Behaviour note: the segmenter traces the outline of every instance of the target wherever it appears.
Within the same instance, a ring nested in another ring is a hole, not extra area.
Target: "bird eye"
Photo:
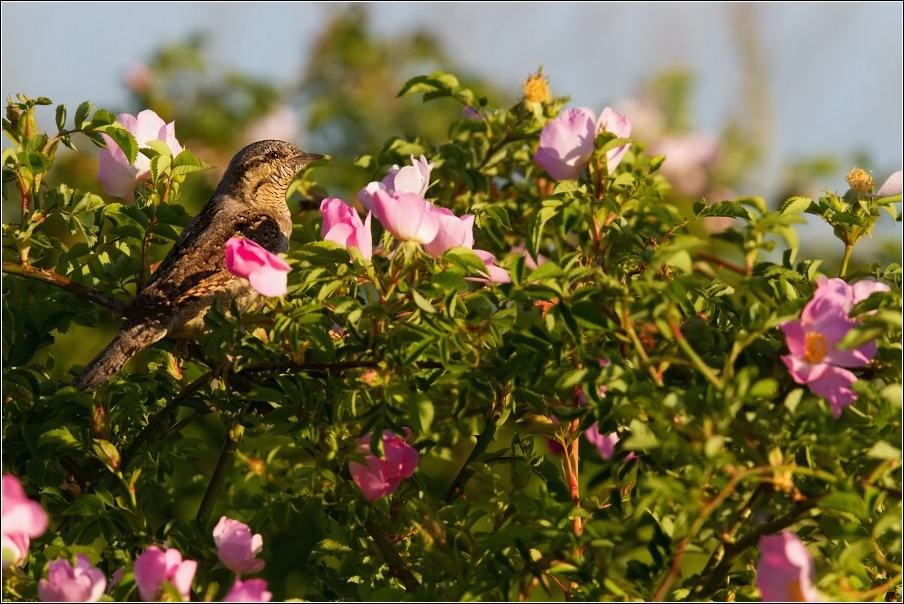
[[[275,160],[280,159],[281,156],[279,152],[275,151],[272,151],[267,154],[268,158]]]

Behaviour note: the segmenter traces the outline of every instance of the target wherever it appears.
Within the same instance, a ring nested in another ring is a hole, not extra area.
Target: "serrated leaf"
[[[130,165],[136,162],[138,150],[138,143],[134,136],[124,127],[118,124],[110,124],[96,130],[104,133],[118,145],[125,155]]]
[[[732,201],[721,201],[707,206],[701,210],[698,215],[700,217],[721,217],[742,218],[748,220],[752,219],[749,213],[743,206],[736,202]]]
[[[804,212],[809,209],[812,204],[813,206],[813,200],[807,197],[799,196],[794,196],[785,201],[782,205],[779,212],[781,216],[791,213],[799,213]]]

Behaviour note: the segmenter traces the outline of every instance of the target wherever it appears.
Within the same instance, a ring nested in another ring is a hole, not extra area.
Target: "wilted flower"
[[[25,493],[18,478],[5,473],[2,477],[2,521],[0,525],[2,529],[2,568],[22,564],[27,556],[31,538],[39,537],[46,531],[48,522],[47,515],[38,503],[29,499]]]
[[[263,545],[263,537],[259,534],[252,534],[248,525],[236,520],[223,516],[213,530],[213,536],[217,549],[217,556],[225,566],[236,573],[245,574],[256,573],[264,568],[265,562],[255,557],[261,552]]]
[[[324,217],[322,229],[324,240],[332,241],[347,248],[356,247],[365,259],[371,259],[373,250],[371,224],[371,211],[362,222],[356,211],[339,199],[333,198],[326,198],[321,204],[321,211]]]
[[[224,597],[223,602],[270,602],[273,594],[267,590],[267,582],[263,579],[251,579],[244,581],[236,580],[229,592]]]
[[[607,106],[603,111],[597,123],[591,110],[581,108],[567,110],[546,124],[540,136],[540,144],[534,160],[556,180],[576,179],[593,154],[596,135],[601,131],[606,131],[620,138],[630,137],[631,125],[624,115]],[[618,165],[626,152],[629,145],[623,145],[606,153],[608,171],[612,172]]]
[[[861,168],[855,168],[850,171],[846,177],[846,181],[853,190],[860,192],[867,192],[871,191],[874,185],[874,181],[871,175]]]
[[[870,362],[876,351],[876,342],[869,342],[855,349],[841,350],[836,346],[857,323],[847,316],[853,305],[873,292],[887,290],[887,286],[871,281],[860,282],[854,288],[839,278],[828,280],[821,276],[813,297],[804,308],[800,321],[786,322],[780,326],[785,335],[790,354],[781,357],[795,381],[800,384],[806,384],[812,392],[827,399],[836,418],[840,416],[843,407],[850,405],[857,397],[849,387],[857,380],[853,373],[844,368],[860,367]]]
[[[761,553],[757,568],[756,582],[763,602],[788,602],[821,601],[820,595],[811,583],[814,567],[812,556],[797,535],[789,531],[784,531],[780,534],[764,536],[758,544]]]
[[[382,435],[384,454],[383,460],[372,454],[370,444],[372,433],[368,433],[358,441],[357,450],[366,455],[365,461],[366,465],[356,462],[349,462],[349,469],[353,479],[369,500],[374,500],[392,493],[399,485],[402,478],[410,477],[419,463],[419,456],[416,450],[404,441],[406,440],[385,429]],[[405,438],[409,437],[411,433],[409,429],[405,427]]]
[[[94,567],[86,556],[82,554],[76,554],[76,564],[74,568],[68,560],[57,560],[50,562],[48,569],[48,579],[40,579],[38,586],[38,592],[41,600],[47,602],[57,601],[68,602],[94,602],[99,600],[104,593],[107,581],[102,571]]]
[[[431,242],[424,244],[424,249],[431,255],[435,257],[441,257],[446,250],[453,247],[462,247],[473,248],[474,243],[473,228],[475,219],[474,215],[467,214],[457,218],[448,208],[434,207],[433,212],[437,219],[439,227],[436,235]]]
[[[98,177],[105,191],[113,196],[132,200],[134,187],[138,182],[149,179],[151,175],[150,159],[141,153],[138,154],[134,163],[130,164],[125,154],[109,136],[101,134],[108,146],[100,152]],[[167,124],[153,111],[148,109],[139,113],[137,117],[125,113],[117,115],[117,121],[127,129],[135,137],[139,147],[145,146],[149,141],[160,140],[164,141],[174,156],[179,154],[183,149],[175,137],[174,122]]]
[[[381,222],[386,230],[390,232],[395,239],[403,241],[412,241],[423,244],[429,243],[436,237],[439,230],[439,219],[432,204],[415,193],[395,193],[391,195],[379,189],[374,195],[374,213]]]
[[[271,253],[252,240],[233,237],[227,241],[225,249],[226,265],[227,270],[234,275],[248,280],[253,288],[262,295],[270,297],[276,297],[284,295],[287,290],[287,274],[292,268],[280,257]]]
[[[183,560],[181,553],[175,549],[162,550],[156,546],[152,546],[136,558],[134,565],[134,576],[141,598],[146,601],[155,601],[161,596],[161,587],[164,582],[171,584],[179,593],[184,601],[188,601],[191,586],[197,567],[197,562],[190,560]]]
[[[425,195],[430,183],[430,174],[435,163],[429,163],[422,154],[419,160],[415,160],[413,154],[411,157],[412,165],[400,168],[396,165],[392,166],[382,182],[375,181],[370,183],[359,192],[358,199],[367,209],[376,213],[374,205],[375,198],[374,196],[377,191],[382,191],[392,195],[396,193],[411,193],[421,197]]]

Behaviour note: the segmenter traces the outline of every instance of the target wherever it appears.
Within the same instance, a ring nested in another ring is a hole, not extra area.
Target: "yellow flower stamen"
[[[826,338],[823,334],[816,332],[806,333],[804,357],[805,360],[811,363],[819,363],[824,359],[828,352],[828,343]]]
[[[846,181],[853,190],[860,192],[867,192],[871,191],[875,184],[871,175],[861,168],[853,168],[846,177]]]
[[[529,102],[537,102],[544,103],[550,101],[550,94],[547,81],[541,70],[536,73],[531,75],[522,85],[525,100]]]

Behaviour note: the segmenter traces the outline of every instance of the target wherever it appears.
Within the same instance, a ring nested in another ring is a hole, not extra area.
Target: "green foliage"
[[[90,396],[69,385],[78,366],[57,367],[48,347],[74,323],[89,327],[120,313],[187,222],[183,187],[206,165],[188,150],[173,158],[163,144],[138,148],[106,111],[82,104],[68,130],[65,108],[57,110],[57,135],[38,133],[33,112],[50,101],[21,97],[10,105],[3,128],[14,145],[4,153],[4,196],[22,207],[21,218],[3,226],[3,464],[49,512],[50,532],[33,542],[27,566],[5,575],[5,598],[33,598],[47,561],[85,551],[106,574],[128,568],[111,597],[137,599],[130,564],[147,546],[164,541],[199,563],[194,594],[221,598],[233,580],[212,552],[211,528],[222,514],[243,520],[264,535],[265,576],[276,598],[387,600],[644,599],[754,598],[758,538],[792,527],[817,558],[818,587],[832,598],[870,599],[900,588],[901,566],[901,267],[875,264],[853,276],[883,280],[893,291],[872,296],[852,311],[863,320],[846,345],[877,340],[877,357],[858,372],[857,400],[835,420],[826,401],[794,382],[779,357],[787,352],[780,324],[797,318],[814,291],[819,261],[797,260],[796,213],[816,213],[846,235],[870,233],[883,200],[828,194],[817,202],[796,197],[774,212],[759,196],[692,205],[689,211],[669,201],[657,159],[635,141],[616,171],[594,160],[578,181],[551,183],[532,160],[542,128],[564,106],[564,98],[499,106],[446,72],[397,82],[402,94],[455,106],[446,136],[385,138],[386,123],[365,135],[338,134],[347,151],[370,153],[356,162],[375,175],[420,153],[435,163],[428,195],[436,205],[476,216],[476,247],[491,251],[511,275],[511,284],[475,284],[487,267],[470,249],[452,248],[439,260],[408,244],[367,261],[322,238],[317,212],[295,214],[288,295],[245,310],[215,306],[206,317],[208,333],[198,341],[162,341]],[[71,149],[78,133],[100,145],[105,132],[133,159],[140,152],[152,159],[152,180],[137,187],[135,204],[117,203],[47,178],[59,141]],[[361,461],[358,438],[408,429],[421,459],[417,472],[389,496],[369,502],[350,478],[349,461]],[[390,52],[362,34],[363,20],[355,15],[334,25],[335,47],[324,39],[315,52],[326,57],[308,76],[316,96],[333,87],[333,67],[368,73],[371,53]],[[345,118],[358,125],[361,97],[350,95],[339,108],[313,104],[321,125]],[[621,437],[611,460],[579,436],[596,422],[600,433]],[[710,236],[705,220],[731,219],[731,226]],[[159,63],[187,70],[187,59],[161,54]],[[627,142],[600,138],[595,154]],[[310,173],[303,174],[296,189],[313,191]],[[348,50],[349,41],[367,45],[366,52]],[[407,112],[386,99],[380,109]],[[787,247],[780,262],[769,252]],[[547,438],[566,453],[555,456]],[[198,97],[196,116],[209,101]]]

